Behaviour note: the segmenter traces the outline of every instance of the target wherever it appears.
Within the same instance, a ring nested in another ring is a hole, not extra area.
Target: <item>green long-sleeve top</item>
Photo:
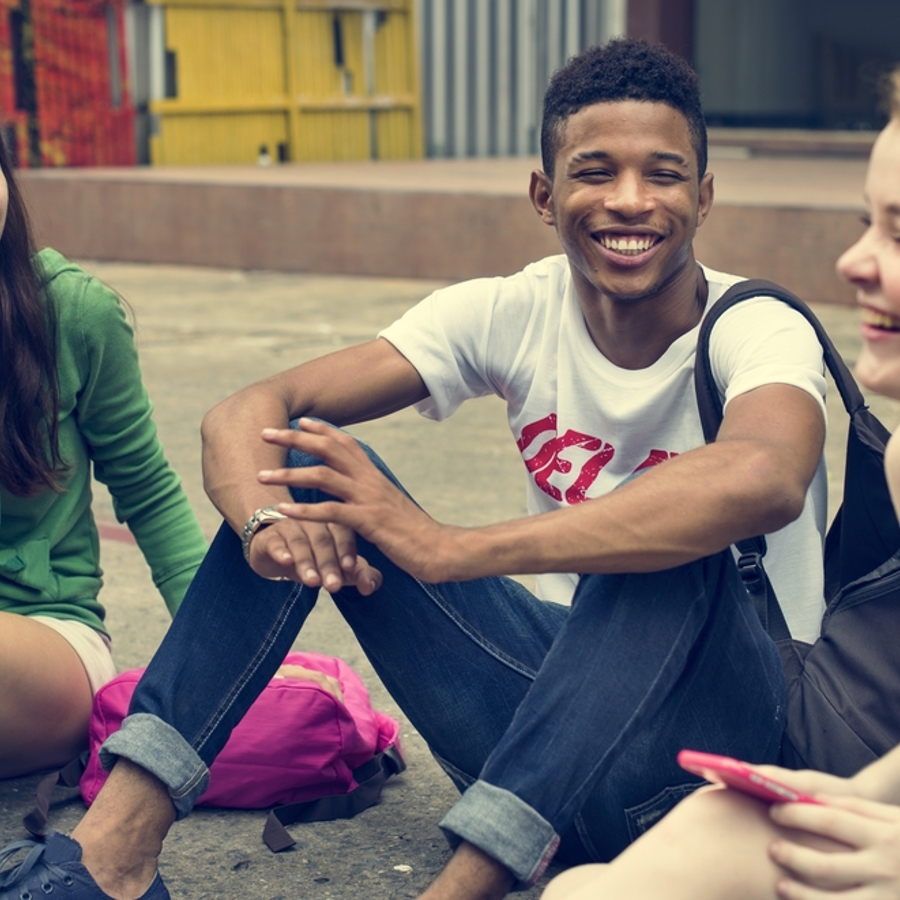
[[[59,439],[62,458],[69,466],[60,492],[45,490],[33,497],[18,497],[0,489],[0,611],[28,615],[42,615],[80,621],[103,632],[104,609],[97,599],[102,582],[99,537],[91,509],[91,462],[97,479],[109,487],[117,518],[131,529],[170,612],[174,615],[207,547],[178,477],[166,460],[151,416],[152,406],[142,381],[133,333],[116,294],[55,251],[47,249],[36,257],[48,280],[47,292],[58,316]]]

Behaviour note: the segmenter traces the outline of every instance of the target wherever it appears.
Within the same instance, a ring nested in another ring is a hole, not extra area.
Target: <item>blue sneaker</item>
[[[53,891],[59,890],[58,900],[112,900],[100,888],[80,861],[82,853],[79,843],[60,833],[51,830],[43,840],[25,840],[11,844],[0,852],[0,900],[41,900]],[[151,885],[140,900],[170,900],[169,894],[158,872]],[[26,855],[18,864],[8,868],[2,868],[13,857],[26,851]]]

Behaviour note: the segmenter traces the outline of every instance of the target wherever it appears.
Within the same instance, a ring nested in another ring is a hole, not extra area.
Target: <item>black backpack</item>
[[[752,279],[733,286],[714,304],[701,325],[696,356],[695,385],[705,441],[714,441],[722,418],[722,407],[709,365],[709,337],[718,318],[732,305],[758,295],[776,297],[802,313],[813,326],[822,345],[824,356],[850,418],[844,477],[843,502],[827,534],[824,551],[826,609],[819,638],[812,645],[792,639],[764,568],[765,540],[762,536],[737,543],[740,573],[766,630],[780,648],[787,684],[786,728],[782,748],[782,764],[792,768],[810,767],[847,777],[900,743],[900,528],[890,499],[884,469],[884,450],[890,433],[868,409],[857,384],[815,315],[799,298],[774,283]]]

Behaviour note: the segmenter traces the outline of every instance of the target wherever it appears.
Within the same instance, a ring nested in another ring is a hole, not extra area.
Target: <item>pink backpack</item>
[[[297,822],[350,817],[378,801],[385,779],[405,769],[399,743],[398,721],[372,708],[367,690],[358,675],[341,659],[310,653],[289,653],[283,664],[317,670],[337,680],[343,695],[343,702],[316,681],[297,677],[274,677],[236,728],[210,769],[210,784],[197,805],[244,808],[272,808],[263,837],[274,852],[294,843],[283,826]],[[109,774],[100,765],[97,750],[104,740],[121,726],[143,668],[121,673],[96,693],[89,729],[90,755],[78,782],[84,802],[90,806]]]

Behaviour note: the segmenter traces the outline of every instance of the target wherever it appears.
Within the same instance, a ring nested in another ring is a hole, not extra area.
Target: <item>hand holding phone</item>
[[[681,750],[676,758],[680,766],[712,783],[720,783],[755,797],[769,803],[786,802],[800,802],[821,805],[818,800],[764,775],[745,763],[729,757],[689,750]]]

